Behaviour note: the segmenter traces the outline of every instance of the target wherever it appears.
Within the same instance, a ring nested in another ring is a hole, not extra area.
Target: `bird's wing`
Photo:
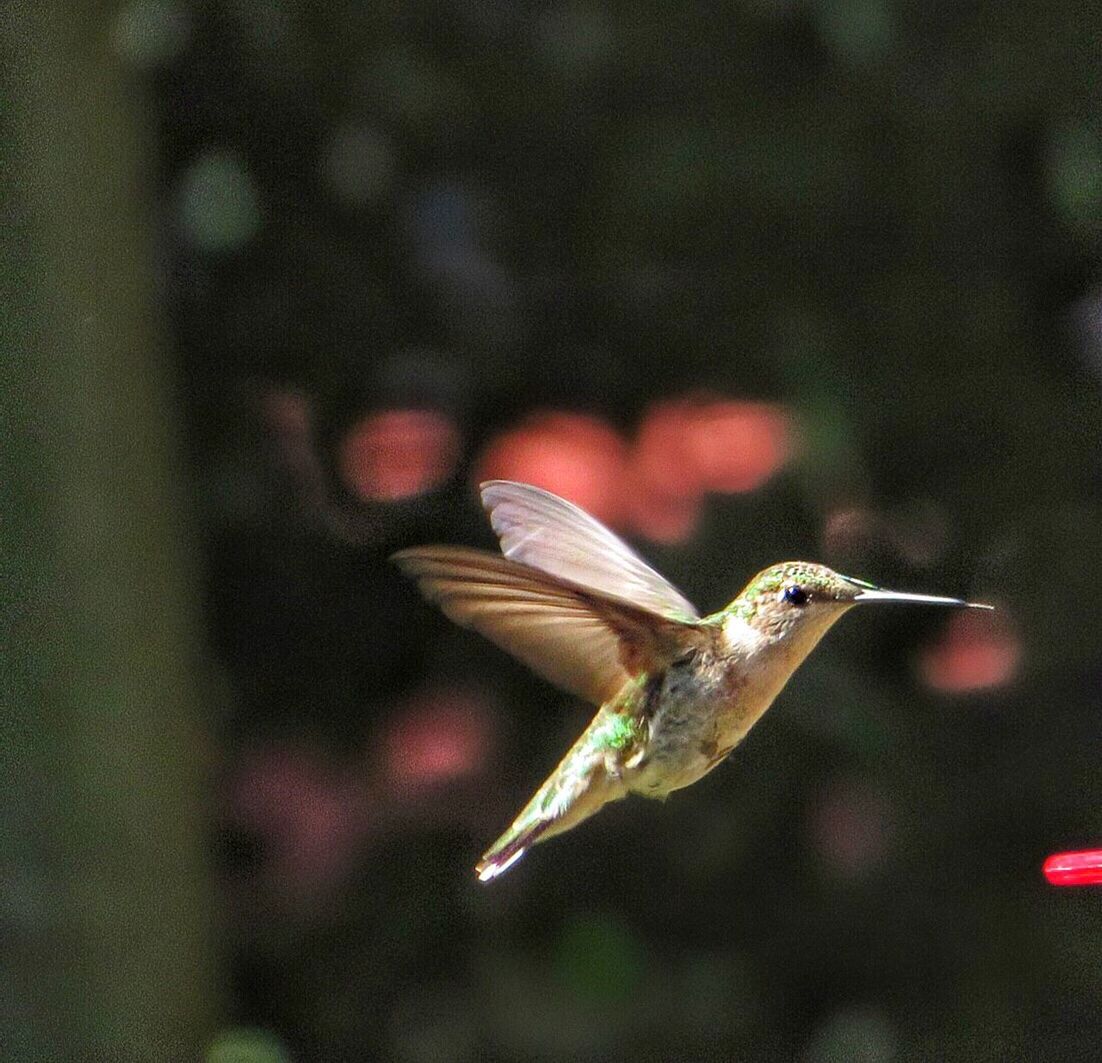
[[[438,546],[407,549],[395,554],[392,559],[419,584],[422,593],[454,621],[477,630],[551,682],[598,705],[615,695],[631,675],[663,668],[699,643],[705,635],[694,623],[670,619],[495,554],[469,548]]]
[[[505,556],[575,584],[635,604],[648,611],[683,620],[699,619],[698,611],[675,587],[653,569],[610,530],[575,505],[547,491],[525,484],[500,479],[481,484],[481,496]]]

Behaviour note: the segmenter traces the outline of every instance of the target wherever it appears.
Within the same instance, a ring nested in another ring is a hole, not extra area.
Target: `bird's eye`
[[[783,593],[783,597],[786,602],[796,606],[803,606],[809,601],[809,594],[800,586],[795,584],[786,587]]]

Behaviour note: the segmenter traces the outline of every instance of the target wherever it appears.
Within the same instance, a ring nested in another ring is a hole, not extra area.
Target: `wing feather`
[[[701,637],[693,624],[678,622],[495,554],[467,548],[439,546],[402,550],[392,559],[419,584],[420,591],[456,623],[474,628],[553,683],[598,705],[616,694],[631,675],[666,666]]]
[[[578,507],[556,495],[530,485],[504,480],[494,480],[481,484],[481,496],[505,556],[582,587],[634,603],[654,613],[682,620],[700,619],[696,608],[669,582],[646,563],[614,533]]]

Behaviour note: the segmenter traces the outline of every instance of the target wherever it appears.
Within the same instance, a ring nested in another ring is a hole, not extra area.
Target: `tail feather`
[[[529,848],[537,842],[554,821],[541,812],[546,803],[541,800],[548,783],[545,783],[511,825],[482,856],[475,869],[480,881],[488,882],[503,874],[519,860]]]
[[[609,776],[605,769],[605,747],[594,739],[594,733],[607,726],[607,718],[602,710],[519,814],[509,828],[483,855],[475,869],[480,881],[489,882],[503,874],[518,861],[531,846],[552,836],[569,830],[597,811],[607,802],[625,796],[626,789],[620,779]]]
[[[503,874],[520,860],[530,846],[534,844],[549,825],[549,821],[537,821],[525,829],[510,828],[482,857],[475,868],[480,882],[489,882]]]
[[[517,862],[528,851],[523,847],[517,848],[507,859],[495,858],[487,858],[482,860],[477,864],[475,869],[480,882],[487,883],[503,874]]]

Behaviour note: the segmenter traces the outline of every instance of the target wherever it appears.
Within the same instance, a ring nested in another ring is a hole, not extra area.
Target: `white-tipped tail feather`
[[[484,883],[489,882],[503,874],[513,866],[526,852],[526,848],[520,848],[504,859],[499,861],[492,859],[481,862],[476,868],[478,875],[479,881]]]

